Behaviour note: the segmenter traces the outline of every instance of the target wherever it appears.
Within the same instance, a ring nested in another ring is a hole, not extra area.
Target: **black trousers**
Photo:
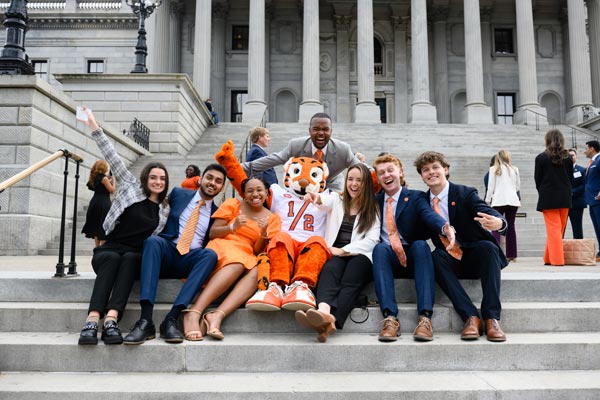
[[[432,253],[435,269],[435,280],[451,301],[455,309],[464,322],[471,316],[478,316],[477,309],[458,279],[480,279],[483,295],[481,306],[481,314],[484,319],[500,319],[501,311],[500,291],[501,287],[501,264],[500,251],[496,245],[490,241],[482,240],[463,248],[463,256],[461,261],[455,259],[444,250],[437,249]]]
[[[141,261],[141,250],[136,249],[115,243],[108,242],[103,245],[95,249],[92,261],[92,266],[97,276],[95,280],[88,312],[95,311],[99,312],[101,319],[105,314],[107,310],[114,309],[118,311],[120,320],[126,305],[134,282],[139,276]]]
[[[336,318],[336,326],[341,329],[350,313],[355,306],[359,294],[364,285],[372,280],[372,263],[365,255],[358,255],[357,256],[343,257],[334,256],[326,262],[320,274],[317,286],[317,302],[324,302],[330,305],[332,309],[332,313]]]
[[[569,219],[571,223],[573,235],[573,239],[583,239],[583,227],[582,225],[584,209],[582,208],[573,208],[569,210]]]

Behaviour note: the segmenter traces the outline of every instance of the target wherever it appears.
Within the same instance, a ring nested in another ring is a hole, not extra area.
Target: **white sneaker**
[[[280,310],[282,305],[283,293],[280,287],[275,282],[271,282],[266,290],[258,291],[247,301],[245,307],[248,309],[258,311],[276,311]]]
[[[287,286],[283,297],[282,308],[288,310],[305,310],[316,308],[316,302],[314,294],[312,292],[308,287],[306,283],[300,281],[296,281],[291,285]]]

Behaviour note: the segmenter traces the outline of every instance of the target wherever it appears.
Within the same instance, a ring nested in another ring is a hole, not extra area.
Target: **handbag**
[[[596,252],[597,254],[595,239],[563,239],[563,248],[565,263],[565,265],[575,265],[596,266]]]

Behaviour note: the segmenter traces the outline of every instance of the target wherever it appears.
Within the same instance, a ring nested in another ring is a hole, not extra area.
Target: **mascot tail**
[[[243,197],[243,193],[241,189],[241,184],[243,180],[247,178],[247,176],[234,153],[234,146],[233,141],[230,140],[223,144],[221,150],[215,154],[215,160],[226,169],[228,178],[233,186],[239,194]]]

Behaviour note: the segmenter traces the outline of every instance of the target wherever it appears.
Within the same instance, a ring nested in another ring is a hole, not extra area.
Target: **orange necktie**
[[[448,253],[457,260],[461,260],[463,253],[461,248],[456,244],[455,244],[454,248]],[[433,205],[433,210],[439,215],[443,217],[439,204],[440,200],[437,196],[432,199]],[[449,244],[449,239],[445,236],[440,234],[439,237],[444,246],[447,247]]]
[[[200,208],[206,203],[202,200],[200,200],[192,211],[188,220],[183,230],[176,247],[178,251],[181,255],[186,255],[190,250],[190,246],[195,233],[196,226],[198,222],[200,213],[199,212]]]
[[[590,159],[588,165],[586,169],[586,176],[588,172],[588,171],[591,166],[593,162],[593,159]]]
[[[323,151],[321,149],[317,149],[315,153],[316,158],[319,162],[323,162]]]
[[[389,196],[387,200],[386,215],[386,226],[390,243],[392,248],[396,254],[400,263],[403,267],[407,267],[407,258],[403,248],[399,234],[396,225],[394,215],[393,204],[392,206],[393,198]]]

